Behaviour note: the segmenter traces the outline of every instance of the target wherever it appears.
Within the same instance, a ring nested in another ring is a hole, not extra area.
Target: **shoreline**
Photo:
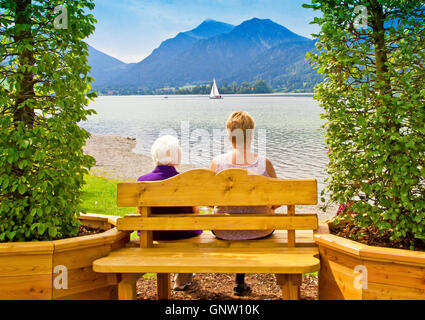
[[[313,97],[315,92],[295,93],[288,93],[266,93],[236,94],[222,94],[223,97],[230,97],[228,98],[235,97]],[[207,94],[151,94],[153,95],[145,94],[130,94],[126,95],[118,94],[98,94],[98,97],[166,97],[170,98],[175,97],[200,97],[207,98],[210,96]]]
[[[134,153],[133,150],[136,146],[136,139],[131,137],[125,137],[110,135],[91,134],[91,137],[86,142],[86,146],[83,147],[84,153],[92,156],[96,159],[96,163],[90,171],[91,174],[103,176],[110,179],[125,181],[132,181],[136,180],[141,176],[150,172],[155,168],[154,164],[150,156]],[[184,172],[196,168],[196,166],[190,165],[181,165],[177,168],[179,172]]]
[[[86,146],[83,147],[84,153],[92,156],[96,159],[96,163],[90,171],[90,174],[121,181],[136,181],[139,177],[152,171],[155,166],[150,156],[134,153],[133,150],[136,146],[136,139],[131,137],[124,137],[112,135],[96,134],[91,134],[91,136],[86,142]],[[329,219],[335,216],[337,210],[336,206],[329,207],[327,212],[322,211],[322,205],[320,203],[315,206],[296,206],[296,212],[305,213],[310,212],[314,210],[318,215],[321,220]],[[193,169],[199,168],[199,166],[191,165],[181,165],[176,168],[181,173]],[[280,207],[277,212],[282,213],[286,213],[286,207]]]

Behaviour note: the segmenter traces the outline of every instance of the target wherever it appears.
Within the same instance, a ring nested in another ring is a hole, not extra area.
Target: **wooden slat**
[[[288,230],[288,247],[295,247],[296,243],[296,237],[295,230]],[[290,216],[295,216],[295,206],[291,205],[288,205],[287,208],[287,215]],[[315,229],[317,229],[316,227]]]
[[[80,269],[73,269],[68,272],[68,289],[56,289],[53,285],[53,300],[59,300],[66,299],[70,296],[76,296],[80,294],[82,300],[85,294],[89,289],[92,290],[100,289],[104,288],[106,290],[110,288],[108,274],[103,274],[97,273],[92,270],[92,266]],[[57,274],[52,275],[54,278],[58,276]]]
[[[364,246],[360,251],[360,258],[367,260],[383,261],[387,262],[418,266],[422,267],[425,266],[425,256],[424,252],[401,249],[389,248],[378,247],[370,246]]]
[[[366,261],[368,260],[362,262],[367,269],[368,279],[368,283],[371,282],[395,286],[413,288],[422,290],[424,294],[421,299],[425,299],[425,266],[419,267],[420,266],[407,265],[389,262],[375,261]]]
[[[118,286],[118,296],[119,300],[135,300],[136,298],[136,284],[141,275],[137,273],[132,273],[134,274],[122,274],[121,276],[121,280]]]
[[[353,287],[355,280],[358,275],[354,270],[357,265],[363,265],[362,261],[355,258],[350,255],[346,255],[338,251],[327,249],[329,248],[320,247],[321,267],[319,274],[319,300],[362,300],[362,289]]]
[[[98,288],[89,291],[79,292],[74,294],[63,296],[59,298],[53,299],[56,300],[117,300],[118,298],[118,286],[116,285],[110,285],[110,286]]]
[[[368,282],[368,289],[364,291],[363,296],[363,300],[425,300],[425,293],[423,289],[419,288],[414,288],[399,286],[377,283],[372,282]]]
[[[351,240],[330,234],[315,234],[314,237],[316,243],[321,246],[360,258],[364,260],[375,261],[379,261],[404,264],[408,265],[425,266],[425,255],[423,252],[400,249],[380,247],[370,246]]]
[[[19,300],[26,299],[31,300],[46,299],[48,300],[52,298],[52,255],[54,247],[51,241],[46,242],[4,243],[0,244],[0,300]]]
[[[110,273],[129,273],[146,272],[169,273],[273,273],[306,273],[318,271],[320,267],[317,248],[239,248],[235,249],[229,248],[203,248],[199,249],[189,248],[176,250],[175,248],[126,248],[111,252],[109,256],[96,260],[93,264],[93,270],[97,272]]]
[[[205,169],[197,169],[183,173],[166,180],[143,182],[131,182],[118,184],[118,206],[127,207],[146,206],[150,207],[183,206],[250,206],[273,205],[317,205],[317,183],[316,179],[294,180],[283,180],[252,174],[248,174],[246,170],[238,169],[225,170],[216,175],[213,171]]]
[[[171,291],[170,293],[171,288],[170,279],[170,274],[168,273],[157,273],[157,292],[158,300],[170,300],[171,296]]]
[[[16,276],[0,276],[0,300],[52,300],[52,273],[48,274],[40,274]]]
[[[238,241],[232,240],[219,240],[213,235],[211,231],[205,231],[199,236],[187,239],[162,241],[154,241],[154,246],[157,247],[179,248],[186,247],[200,248],[204,247],[227,248],[260,248],[287,247],[287,231],[283,230],[275,230],[273,234],[265,239],[249,240],[242,240]],[[304,247],[317,247],[313,239],[313,230],[301,230],[297,232],[297,247],[303,246]],[[139,243],[136,239],[131,242],[131,247],[139,247]]]
[[[300,287],[302,283],[302,275],[300,274],[276,274],[276,280],[278,285],[281,286],[282,292],[282,298],[285,300],[299,300],[300,296]]]
[[[363,248],[367,247],[367,245],[334,235],[330,234],[315,234],[314,239],[317,244],[322,247],[327,248],[357,257],[360,257],[360,253]]]
[[[45,254],[50,255],[54,252],[54,241],[43,241],[41,242],[12,242],[0,243],[0,256],[14,256],[18,255],[21,256],[26,255],[33,256],[38,254],[43,255]]]
[[[147,230],[143,230],[140,228],[136,228],[138,229],[131,229],[134,230],[140,230],[140,247],[143,248],[149,248],[153,247],[153,235],[152,231]],[[148,219],[148,218],[151,214],[151,208],[149,207],[142,207],[141,210],[141,217],[144,219]]]
[[[268,230],[272,229],[289,230],[315,230],[318,226],[318,222],[317,215],[313,214],[309,215],[302,215],[288,216],[284,214],[258,215],[251,214],[247,215],[238,214],[226,215],[219,214],[209,215],[198,215],[191,214],[187,215],[158,215],[149,217],[131,216],[118,219],[117,224],[118,230],[153,230],[157,231],[172,230]]]

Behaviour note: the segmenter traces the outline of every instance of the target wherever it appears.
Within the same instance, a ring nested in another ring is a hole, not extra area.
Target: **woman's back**
[[[238,168],[245,169],[252,173],[260,175],[269,176],[266,167],[266,158],[256,154],[256,159],[252,164],[244,165],[239,165],[233,164],[233,151],[219,156],[214,159],[216,166],[215,172],[218,173],[224,170],[232,168]],[[219,238],[225,240],[252,240],[266,237],[273,233],[273,230],[248,230],[234,231],[216,230],[212,232]],[[263,213],[265,214],[274,212],[270,207],[266,206],[221,206],[214,208],[214,213],[244,214],[259,214]]]

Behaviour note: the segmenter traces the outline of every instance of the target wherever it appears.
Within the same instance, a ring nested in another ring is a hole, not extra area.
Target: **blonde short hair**
[[[229,133],[229,134],[234,133],[239,130],[243,131],[244,138],[248,143],[248,139],[251,139],[252,135],[252,132],[255,128],[255,124],[254,120],[250,114],[246,112],[242,111],[238,111],[233,113],[229,116],[229,117],[226,123],[226,128],[228,129]],[[235,140],[236,140],[234,136],[232,138],[232,143],[236,143]],[[251,134],[247,136],[247,132]]]
[[[153,161],[157,165],[176,165],[180,164],[181,156],[182,151],[179,144],[179,140],[175,137],[170,135],[166,135],[158,138],[153,144],[151,148],[151,153]]]

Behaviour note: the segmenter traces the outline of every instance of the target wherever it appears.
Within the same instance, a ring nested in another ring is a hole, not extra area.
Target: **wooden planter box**
[[[84,225],[105,228],[105,232],[99,234],[54,241],[13,243],[0,243],[0,300],[36,300],[41,299],[45,300],[102,299],[117,299],[117,279],[113,276],[92,272],[92,261],[108,255],[111,250],[125,246],[129,239],[129,232],[118,231],[115,227],[117,217],[113,216],[88,214],[79,216]]]
[[[406,250],[369,246],[334,235],[328,234],[316,234],[314,238],[319,247],[321,266],[319,277],[319,299],[328,300],[387,300],[391,299],[398,300],[425,300],[425,252],[418,252]]]

